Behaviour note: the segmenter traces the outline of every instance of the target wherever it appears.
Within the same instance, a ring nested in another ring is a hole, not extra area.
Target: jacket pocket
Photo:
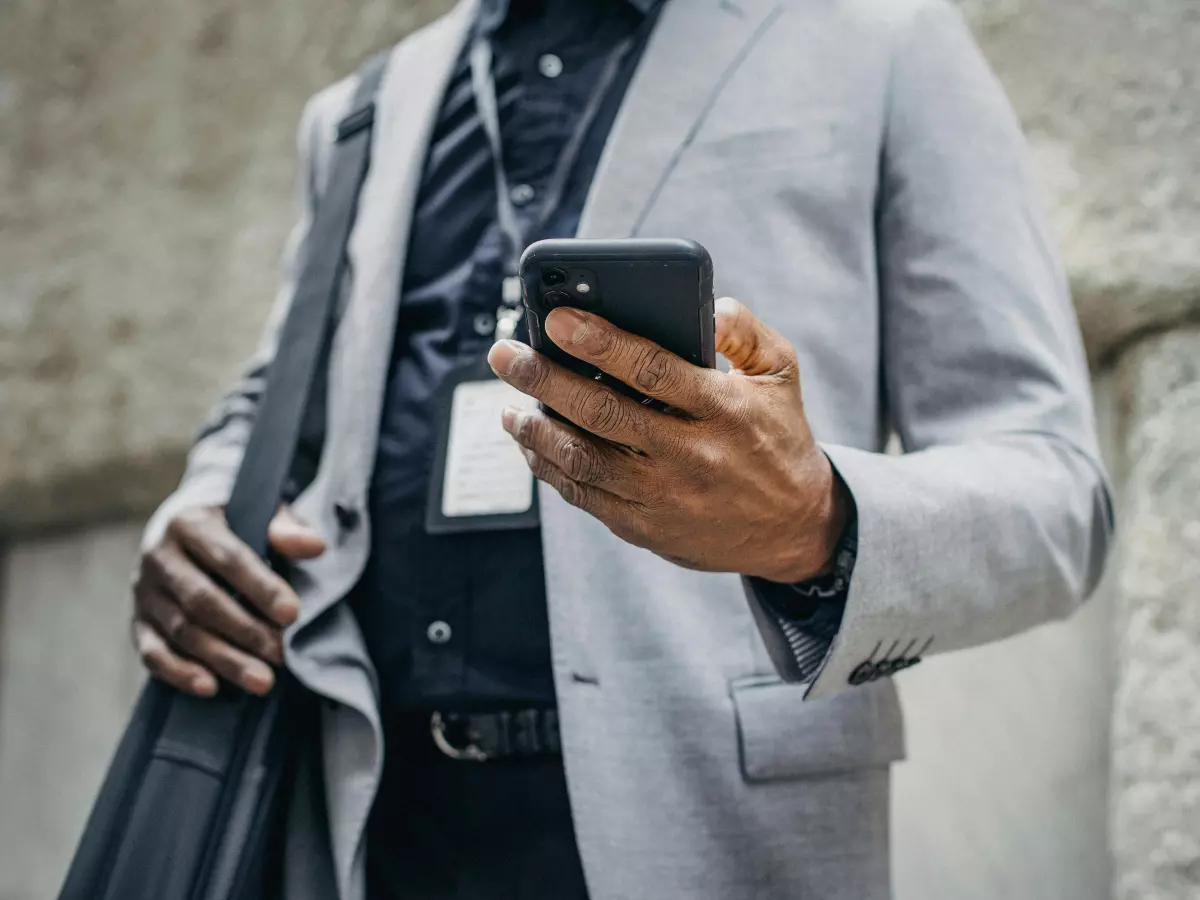
[[[816,776],[883,766],[904,757],[904,735],[899,705],[892,684],[884,682],[848,689],[828,698],[812,701],[803,700],[806,685],[787,684],[769,675],[734,680],[730,685],[737,723],[741,767],[744,778],[751,783]]]

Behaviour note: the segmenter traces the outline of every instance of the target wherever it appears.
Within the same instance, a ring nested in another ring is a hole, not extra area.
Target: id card
[[[439,393],[435,454],[426,513],[426,531],[435,534],[536,527],[538,522],[535,482],[517,442],[503,429],[501,414],[506,405],[518,409],[537,409],[537,400],[500,381],[484,362],[451,373]]]

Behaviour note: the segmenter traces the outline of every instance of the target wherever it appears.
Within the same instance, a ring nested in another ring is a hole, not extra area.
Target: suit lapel
[[[323,497],[327,509],[337,505],[364,509],[377,440],[412,215],[427,146],[446,83],[472,20],[475,0],[464,0],[452,13],[400,44],[392,54],[377,101],[371,166],[360,194],[359,210],[348,248],[350,293],[346,311],[337,331],[331,365],[327,441],[318,478],[324,489],[311,495]],[[326,756],[326,773],[335,788],[327,793],[332,848],[340,897],[352,897],[361,894],[363,834],[373,792],[345,786],[345,779],[361,773],[361,762]],[[362,715],[371,726],[376,752],[383,743],[365,649],[351,626],[351,649],[318,637],[306,652],[319,663],[308,666],[309,684],[325,696],[336,697]],[[329,554],[309,566],[311,572],[325,571],[318,602],[304,607],[298,629],[307,627],[350,589],[360,570],[351,555]],[[347,738],[325,747],[362,748]]]
[[[720,87],[761,32],[770,26],[781,5],[780,0],[668,0],[629,88],[594,177],[579,229],[580,237],[625,237],[634,236],[667,176],[696,133]]]
[[[428,144],[446,84],[474,17],[475,0],[464,0],[448,15],[400,44],[393,53],[377,102],[377,118],[370,170],[360,195],[360,207],[348,248],[351,276],[351,292],[346,316],[338,330],[340,386],[350,402],[334,404],[329,414],[345,416],[343,423],[328,422],[332,439],[343,436],[347,445],[338,449],[339,468],[352,483],[335,486],[344,503],[360,504],[371,469],[392,343],[412,216]]]

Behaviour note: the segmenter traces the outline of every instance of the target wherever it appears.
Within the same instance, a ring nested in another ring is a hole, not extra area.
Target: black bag
[[[216,699],[194,699],[153,680],[145,686],[103,783],[58,900],[266,900],[277,873],[286,788],[297,752],[315,712],[315,699],[284,671],[269,697],[259,699],[225,685]],[[234,533],[265,557],[268,525],[278,506],[309,400],[323,377],[323,362],[334,322],[347,245],[369,161],[375,97],[386,63],[386,55],[370,60],[362,70],[351,114],[340,123],[329,183],[317,207],[308,241],[306,258],[227,509],[228,522]]]

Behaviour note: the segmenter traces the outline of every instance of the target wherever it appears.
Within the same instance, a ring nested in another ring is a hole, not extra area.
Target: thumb
[[[282,505],[270,523],[268,531],[269,544],[275,551],[286,557],[293,559],[310,559],[321,555],[325,550],[325,542],[317,532],[304,522],[286,505]]]
[[[716,348],[730,363],[733,368],[748,376],[795,374],[797,365],[795,351],[783,336],[767,326],[739,301],[726,297],[715,301],[715,328]]]

